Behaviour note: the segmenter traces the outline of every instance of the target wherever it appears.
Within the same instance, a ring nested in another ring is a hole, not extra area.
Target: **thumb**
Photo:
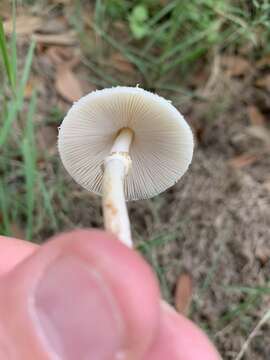
[[[123,359],[140,359],[153,342],[159,322],[159,296],[157,284],[149,268],[139,256],[118,242],[110,235],[97,231],[80,230],[67,234],[60,235],[37,250],[23,262],[1,278],[0,283],[0,359],[37,359],[96,359],[100,360]]]

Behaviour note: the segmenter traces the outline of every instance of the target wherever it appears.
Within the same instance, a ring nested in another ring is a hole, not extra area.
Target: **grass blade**
[[[44,208],[46,211],[48,215],[50,220],[50,224],[52,225],[54,231],[58,231],[59,227],[58,228],[57,217],[54,211],[53,207],[51,203],[51,196],[46,188],[44,181],[40,175],[39,177],[39,182],[41,193],[43,197]]]
[[[32,63],[34,52],[35,47],[35,43],[33,40],[30,45],[28,50],[24,67],[23,71],[18,90],[17,94],[18,102],[18,109],[20,110],[22,107],[24,95],[25,87],[29,78],[30,71]]]
[[[17,45],[16,26],[16,1],[14,0],[12,2],[12,17],[13,27],[11,41],[11,59],[12,71],[14,79],[14,89],[16,88],[17,76]]]
[[[100,36],[106,41],[114,48],[118,50],[121,53],[132,63],[136,66],[145,77],[147,80],[147,70],[143,61],[129,52],[127,48],[123,46],[115,40],[100,28],[96,25],[92,25],[93,28],[99,36]]]
[[[31,99],[27,116],[27,123],[25,135],[22,145],[22,151],[24,163],[24,171],[26,194],[26,213],[27,219],[26,236],[28,240],[32,240],[33,230],[33,214],[35,202],[35,190],[34,190],[36,179],[36,159],[34,139],[34,131],[33,118],[36,106],[36,94],[34,93]]]
[[[23,104],[25,87],[29,77],[34,52],[35,44],[36,43],[32,42],[29,48],[26,59],[21,80],[17,94],[17,101],[9,101],[7,108],[7,113],[0,135],[0,149],[6,142],[9,134],[13,123],[16,120],[17,114],[22,108]],[[1,25],[0,27],[0,44],[1,42]]]
[[[9,210],[8,197],[7,199],[8,192],[1,180],[0,183],[0,207],[2,220],[3,228],[3,234],[6,235],[10,235],[10,228],[9,213],[8,208]]]
[[[6,142],[13,123],[15,121],[17,114],[17,106],[15,101],[15,103],[11,101],[7,104],[7,109],[6,116],[4,116],[4,120],[3,125],[1,129],[0,136],[0,149],[4,146]]]
[[[14,78],[14,74],[12,70],[12,64],[10,60],[8,52],[6,39],[4,31],[3,23],[0,19],[0,50],[3,62],[5,68],[9,83],[12,89],[14,89],[15,83]]]

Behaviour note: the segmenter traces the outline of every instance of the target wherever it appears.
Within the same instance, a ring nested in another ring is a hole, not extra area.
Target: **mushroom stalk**
[[[133,131],[127,128],[123,128],[118,134],[111,149],[110,155],[104,160],[103,190],[102,203],[104,218],[105,229],[116,235],[118,239],[128,246],[132,248],[132,243],[130,227],[130,223],[127,210],[124,192],[124,179],[128,172],[131,162],[129,155],[129,150],[133,137]]]

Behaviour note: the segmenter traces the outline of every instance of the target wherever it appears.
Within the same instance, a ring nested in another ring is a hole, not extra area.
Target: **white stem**
[[[124,179],[127,174],[130,165],[129,150],[133,137],[133,132],[129,129],[125,128],[120,131],[112,147],[110,155],[105,159],[104,164],[103,187],[103,193],[102,202],[104,218],[105,229],[116,235],[118,239],[128,246],[132,248],[132,243],[130,227],[130,223],[127,210],[124,192]]]

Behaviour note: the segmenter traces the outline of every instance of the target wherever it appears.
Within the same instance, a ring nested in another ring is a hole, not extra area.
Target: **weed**
[[[270,34],[269,18],[270,6],[268,1],[253,1],[249,2],[243,1],[207,0],[177,0],[165,2],[163,7],[159,1],[150,1],[138,2],[110,0],[105,1],[99,0],[95,4],[94,20],[92,27],[98,38],[104,42],[103,46],[99,43],[105,50],[101,56],[100,51],[98,61],[105,60],[108,54],[108,45],[112,50],[117,50],[138,69],[142,77],[142,86],[152,89],[160,89],[170,83],[172,88],[178,88],[180,83],[191,73],[197,61],[211,61],[212,50],[218,48],[220,52],[235,51],[243,45],[249,43],[260,52],[268,51]],[[125,30],[125,36],[119,39],[112,30],[120,20]],[[113,85],[119,81],[117,77],[104,79],[104,74],[96,74],[102,79]],[[88,42],[85,38],[83,43],[87,46]],[[91,60],[95,56],[91,51]],[[80,23],[78,18],[75,22]]]

